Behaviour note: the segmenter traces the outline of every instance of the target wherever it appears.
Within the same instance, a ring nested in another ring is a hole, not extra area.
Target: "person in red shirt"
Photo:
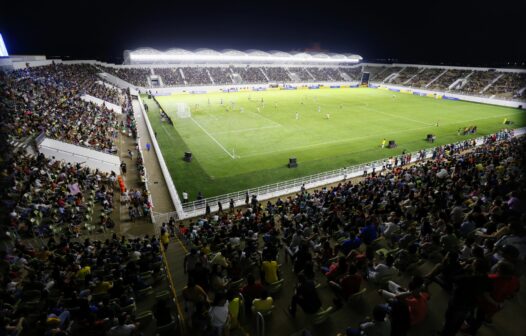
[[[409,282],[408,289],[406,289],[391,281],[388,282],[389,291],[385,290],[379,290],[379,293],[386,299],[396,299],[404,301],[406,303],[409,310],[411,325],[416,325],[426,318],[428,310],[428,302],[430,298],[430,294],[425,288],[423,278],[416,276]]]
[[[253,274],[249,274],[247,278],[247,285],[242,288],[241,291],[245,301],[246,312],[250,314],[251,310],[252,301],[255,299],[263,299],[267,297],[266,289],[259,282],[257,283],[255,282],[255,278]]]
[[[348,273],[343,276],[337,281],[330,281],[329,283],[330,287],[335,291],[336,296],[333,301],[336,307],[339,308],[342,306],[342,299],[346,301],[352,295],[356,293],[360,290],[362,279],[361,275],[357,273],[357,268],[354,264],[350,264],[348,269]]]
[[[520,290],[520,279],[514,272],[514,266],[510,263],[504,261],[497,264],[497,273],[487,275],[490,283],[490,290],[481,297],[479,299],[477,312],[473,318],[468,320],[469,327],[463,330],[472,335],[475,335],[482,324],[484,320],[489,321],[498,311],[502,309],[504,301],[514,296]]]

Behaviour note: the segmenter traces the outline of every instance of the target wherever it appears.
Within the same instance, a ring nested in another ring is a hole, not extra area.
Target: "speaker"
[[[395,140],[389,140],[388,147],[389,148],[393,148],[397,147],[396,142],[395,144]]]
[[[185,151],[183,160],[187,162],[191,162],[192,160],[192,153],[190,152],[186,152]]]
[[[289,161],[288,166],[289,168],[293,168],[297,167],[297,159],[295,157],[291,157],[290,159],[289,157]]]

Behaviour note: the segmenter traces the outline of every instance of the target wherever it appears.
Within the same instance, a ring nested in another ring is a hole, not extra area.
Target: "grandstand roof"
[[[170,49],[164,52],[151,48],[141,48],[133,51],[128,50],[124,52],[124,64],[131,64],[187,63],[207,64],[214,63],[224,64],[229,63],[292,63],[339,64],[353,64],[358,63],[362,60],[361,56],[353,54],[319,53],[271,51],[267,52],[258,50],[251,50],[243,51],[228,49],[222,51],[218,51],[210,49],[198,49],[193,51],[177,48]]]

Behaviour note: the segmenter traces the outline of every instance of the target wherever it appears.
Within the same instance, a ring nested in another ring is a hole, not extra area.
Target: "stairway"
[[[313,81],[316,81],[316,79],[312,74],[306,67],[305,70],[310,77],[311,77]]]
[[[270,81],[267,75],[264,71],[263,68],[259,68],[262,73],[266,79],[268,83],[269,81],[270,83]]]
[[[188,85],[188,82],[187,82],[183,71],[182,68],[180,68],[178,69],[181,75],[181,76],[183,79],[185,85]]]
[[[213,86],[214,84],[215,86],[215,82],[213,78],[210,73],[209,69],[206,69],[206,73],[207,73],[210,80]]]
[[[430,85],[436,81],[445,74],[448,70],[447,68],[446,70],[445,70],[433,79],[428,83],[425,86],[425,88],[429,87]]]
[[[503,76],[504,76],[504,74],[500,74],[485,87],[479,92],[479,94],[483,94],[486,91],[495,83]]]

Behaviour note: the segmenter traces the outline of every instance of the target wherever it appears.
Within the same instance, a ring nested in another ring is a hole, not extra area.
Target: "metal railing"
[[[237,207],[245,202],[247,194],[249,195],[249,202],[252,195],[258,196],[258,200],[268,199],[296,192],[300,190],[302,186],[308,189],[341,181],[355,177],[362,176],[364,171],[371,172],[374,167],[377,173],[383,171],[389,158],[401,157],[403,154],[392,155],[392,156],[377,160],[352,166],[306,176],[262,186],[211,197],[182,204],[185,214],[179,218],[186,218],[202,214],[208,203],[213,212],[217,207],[217,203],[221,201],[223,208],[228,207],[231,198]],[[432,157],[434,151],[440,147],[449,146],[459,146],[467,141],[476,140],[476,146],[482,145],[488,135],[472,139],[468,139],[458,142],[424,149],[404,154],[411,155],[411,159],[410,163],[426,160]],[[515,135],[523,134],[526,128],[515,129]],[[425,155],[422,158],[419,152],[424,151]]]

